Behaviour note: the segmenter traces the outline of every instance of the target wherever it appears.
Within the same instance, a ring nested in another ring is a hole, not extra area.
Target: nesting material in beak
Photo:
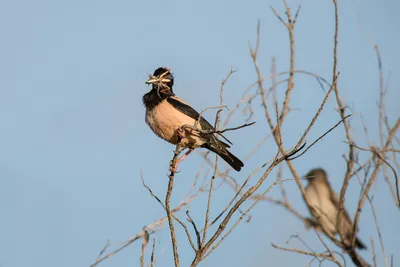
[[[149,78],[150,79],[146,81],[145,84],[152,84],[156,82],[157,82],[158,79],[156,77],[152,76]]]

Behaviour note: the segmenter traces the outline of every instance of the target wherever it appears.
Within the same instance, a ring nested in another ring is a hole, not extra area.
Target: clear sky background
[[[107,240],[122,241],[140,231],[142,227],[163,216],[165,212],[141,184],[140,171],[157,195],[164,196],[167,183],[167,170],[173,147],[154,136],[144,121],[144,109],[141,98],[149,89],[143,82],[158,66],[169,66],[175,74],[175,92],[198,109],[219,104],[219,84],[232,67],[237,70],[225,88],[225,101],[231,108],[240,99],[242,92],[257,78],[247,49],[249,42],[255,43],[257,19],[261,20],[260,66],[265,76],[269,75],[271,58],[276,56],[278,71],[288,70],[288,33],[270,10],[270,4],[284,16],[283,4],[277,0],[225,1],[187,1],[87,0],[83,1],[15,0],[0,3],[0,231],[0,267],[38,266],[90,266]],[[385,75],[391,72],[388,100],[388,113],[392,123],[399,115],[399,21],[400,2],[393,0],[339,1],[340,24],[338,69],[341,73],[339,85],[344,99],[354,112],[363,114],[372,138],[378,145],[378,73],[376,56],[371,41],[380,45]],[[272,242],[283,245],[290,236],[297,233],[314,249],[322,251],[322,246],[313,232],[305,229],[301,222],[279,207],[262,203],[253,210],[251,223],[243,223],[201,266],[304,266],[310,258],[276,250],[269,246]],[[331,81],[334,20],[333,1],[322,0],[294,1],[288,1],[293,10],[301,3],[302,7],[296,26],[296,69],[312,71]],[[294,163],[302,175],[313,167],[322,166],[328,171],[334,190],[339,191],[342,182],[345,164],[341,155],[346,152],[344,129],[340,127]],[[286,147],[292,146],[304,130],[324,95],[314,78],[296,75],[292,106],[299,109],[286,120],[284,130]],[[400,215],[394,204],[383,177],[379,177],[375,201],[387,255],[395,253],[395,264],[400,262]],[[256,104],[256,127],[226,134],[235,144],[232,151],[243,159],[268,132],[261,108]],[[196,153],[181,165],[172,202],[177,205],[188,189],[201,163],[201,156]],[[253,168],[273,158],[277,149],[271,138],[246,165],[242,172],[234,174],[238,181],[243,181]],[[136,243],[99,266],[139,266],[140,243]],[[332,97],[308,139],[312,140],[339,120]],[[168,231],[165,227],[157,236],[158,266],[172,266],[171,248]],[[378,248],[378,239],[367,202],[360,221],[360,237],[370,248],[370,236],[374,237]],[[345,202],[350,214],[354,214],[359,193],[359,184],[352,179]],[[182,266],[187,266],[194,255],[184,237],[182,228],[178,226]],[[234,194],[229,188],[223,188],[214,195],[213,216]],[[288,182],[287,188],[290,199],[301,212],[307,214],[295,184]],[[190,208],[194,220],[201,221],[206,207],[205,196],[201,196]],[[358,119],[354,117],[353,122],[360,145],[367,145]],[[230,126],[241,124],[245,118],[239,114]],[[294,241],[287,246],[303,248],[300,242]],[[267,181],[264,188],[275,180],[275,172]],[[362,254],[371,262],[370,251]],[[284,178],[290,178],[290,173],[284,168]],[[207,112],[205,117],[214,118],[214,112]],[[277,188],[270,196],[280,196]],[[362,29],[357,19],[357,11],[363,25]],[[379,266],[383,264],[382,258],[378,257]]]

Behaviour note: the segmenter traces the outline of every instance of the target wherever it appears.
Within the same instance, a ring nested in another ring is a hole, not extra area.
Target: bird
[[[322,224],[326,230],[331,232],[334,235],[340,232],[339,230],[344,234],[344,244],[349,247],[353,231],[353,224],[346,209],[343,209],[339,224],[337,220],[339,208],[339,199],[337,194],[333,190],[328,180],[327,174],[323,168],[316,168],[308,172],[305,177],[308,181],[308,184],[304,190],[310,205],[313,209],[314,212],[311,212],[315,220],[316,221],[311,221],[313,225],[316,229],[321,229]],[[366,245],[357,237],[355,240],[355,245],[360,249],[367,249]]]
[[[183,148],[189,149],[182,157],[177,160],[175,166],[196,148],[205,148],[217,154],[234,169],[239,172],[244,165],[243,162],[226,149],[233,144],[221,134],[216,133],[214,127],[189,104],[177,96],[173,93],[174,77],[169,68],[165,67],[158,67],[145,83],[152,86],[151,90],[143,95],[142,101],[146,109],[145,116],[145,121],[154,133],[159,137],[170,143],[175,145],[179,144]],[[218,139],[220,135],[228,144]],[[190,129],[187,125],[191,126]]]

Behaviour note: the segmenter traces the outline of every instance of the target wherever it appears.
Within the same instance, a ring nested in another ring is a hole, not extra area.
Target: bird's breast
[[[334,232],[336,231],[335,227],[336,221],[337,211],[334,205],[331,201],[329,197],[329,193],[327,189],[322,186],[317,186],[309,186],[306,188],[306,192],[309,203],[315,210],[319,218],[320,223],[325,225],[328,231]]]
[[[178,130],[181,126],[186,125],[195,125],[195,120],[176,109],[167,101],[165,100],[152,109],[146,109],[146,122],[155,134],[161,138],[173,144],[177,144],[179,140],[178,135]],[[201,146],[205,141],[197,135],[188,133],[194,132],[189,130],[185,131],[188,144],[186,144],[190,147]]]

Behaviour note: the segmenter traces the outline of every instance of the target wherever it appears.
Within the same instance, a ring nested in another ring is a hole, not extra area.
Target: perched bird
[[[190,149],[177,162],[182,160],[196,148],[201,147],[205,148],[217,154],[229,164],[233,168],[239,172],[244,165],[243,162],[227,150],[230,146],[218,139],[217,135],[213,126],[188,104],[174,94],[173,90],[174,78],[170,70],[164,67],[160,67],[154,71],[154,73],[145,84],[152,84],[152,89],[143,96],[143,102],[146,108],[145,120],[149,126],[156,135],[174,145],[180,143],[183,147]],[[230,141],[220,134],[221,137],[231,144]],[[188,124],[192,128],[183,127]]]
[[[324,225],[325,229],[329,231],[333,234],[339,233],[339,229],[343,234],[345,239],[343,243],[350,247],[350,238],[352,237],[353,229],[353,225],[347,210],[343,210],[341,216],[339,224],[337,221],[339,206],[339,199],[337,195],[333,190],[328,180],[326,172],[321,167],[310,171],[306,176],[308,183],[305,190],[310,206],[314,208],[314,213],[312,214],[316,221],[312,223],[316,229],[321,228],[321,225]],[[355,243],[356,246],[361,249],[366,249],[366,247],[360,239],[356,238]]]

